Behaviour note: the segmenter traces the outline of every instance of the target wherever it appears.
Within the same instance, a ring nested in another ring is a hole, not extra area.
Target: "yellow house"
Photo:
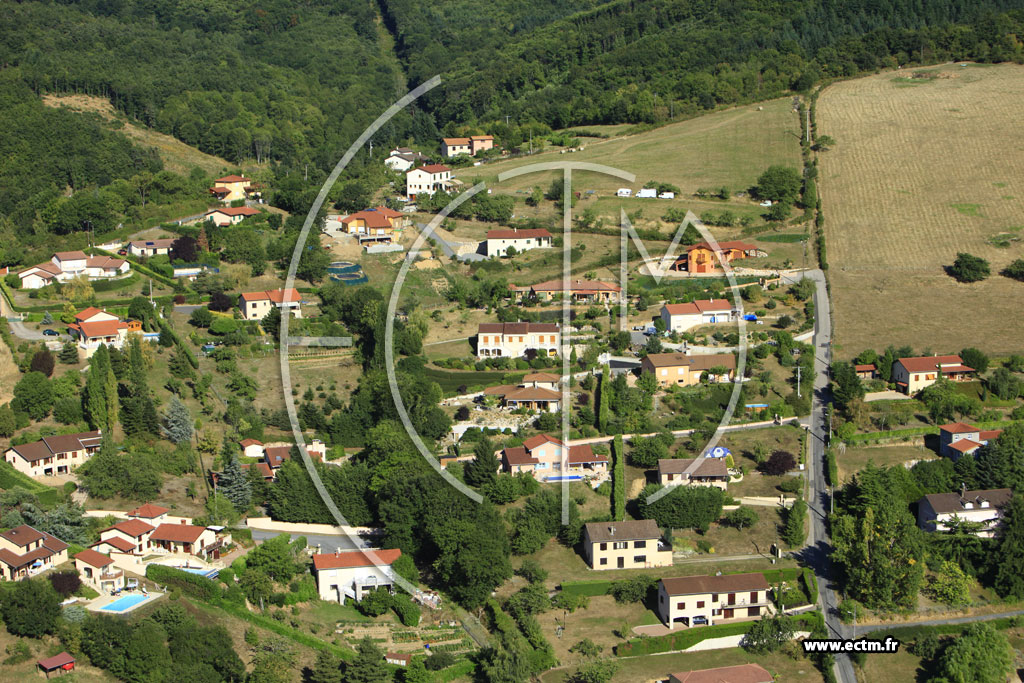
[[[973,378],[975,370],[964,365],[960,356],[953,355],[904,358],[899,358],[892,364],[892,380],[902,392],[912,395],[933,384],[941,377],[954,381],[967,381]]]
[[[590,567],[595,570],[648,568],[668,566],[672,566],[672,548],[662,541],[661,531],[654,520],[633,520],[614,522],[592,522],[584,525],[582,546],[584,557]]]
[[[242,176],[234,175],[229,175],[214,180],[214,185],[209,190],[217,199],[225,203],[248,198],[249,194],[255,190],[251,179]]]
[[[732,380],[736,366],[735,357],[731,354],[701,355],[691,355],[678,353],[666,353],[648,354],[641,363],[641,372],[654,373],[661,387],[676,386],[690,386],[698,384],[703,374],[717,368],[724,368],[725,372],[708,376],[712,382],[720,382]]]

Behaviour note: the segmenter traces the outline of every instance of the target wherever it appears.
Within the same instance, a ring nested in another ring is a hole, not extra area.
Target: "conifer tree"
[[[222,473],[218,476],[218,492],[226,497],[238,511],[243,511],[249,507],[252,495],[250,483],[239,463],[237,455],[233,455]]]

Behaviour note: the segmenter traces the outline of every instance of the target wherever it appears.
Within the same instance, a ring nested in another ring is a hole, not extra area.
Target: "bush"
[[[66,598],[72,595],[82,587],[82,581],[76,571],[61,571],[49,575],[49,580],[55,591],[64,598]]]
[[[957,254],[954,264],[948,268],[948,273],[958,281],[964,283],[970,283],[983,280],[990,275],[990,268],[989,263],[984,259],[962,252]]]
[[[209,578],[174,568],[156,564],[149,564],[146,569],[146,577],[154,582],[179,589],[186,595],[205,601],[211,601],[218,597],[220,592],[215,582]]]
[[[786,451],[776,451],[758,468],[765,474],[775,476],[779,476],[787,473],[796,467],[796,459],[794,455]]]

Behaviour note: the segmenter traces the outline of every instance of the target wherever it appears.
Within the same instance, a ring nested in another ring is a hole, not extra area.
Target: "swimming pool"
[[[576,481],[579,481],[583,479],[583,476],[579,475],[565,475],[563,476],[550,476],[545,479],[546,482]]]
[[[150,599],[150,596],[139,594],[134,594],[122,597],[107,605],[101,608],[101,611],[116,612],[123,612],[128,610],[137,605]]]
[[[219,570],[217,569],[186,568],[180,568],[184,571],[191,573],[198,574],[211,579],[216,579],[219,575]]]

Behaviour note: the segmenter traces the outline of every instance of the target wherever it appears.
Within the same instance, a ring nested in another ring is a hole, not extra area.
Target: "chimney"
[[[966,484],[962,482],[961,487],[961,498],[964,498],[966,494]]]
[[[615,534],[615,527],[610,525],[609,528],[609,532],[610,536],[614,536]]]

